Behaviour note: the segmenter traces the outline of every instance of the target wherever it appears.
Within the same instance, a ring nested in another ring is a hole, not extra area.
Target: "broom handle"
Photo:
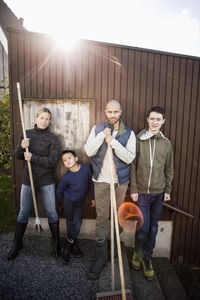
[[[114,212],[113,201],[112,199],[113,195],[112,184],[110,187],[110,192],[111,210],[111,281],[112,279],[111,284],[112,291],[116,290],[115,289],[115,273],[114,256]],[[114,164],[110,163],[110,176],[112,183],[113,181],[113,175],[112,171],[113,165]]]
[[[118,256],[119,265],[120,275],[121,285],[122,295],[122,299],[125,300],[126,300],[125,285],[124,275],[123,268],[122,259],[121,248],[119,232],[118,219],[117,215],[116,200],[115,189],[114,185],[113,166],[114,168],[113,161],[113,157],[112,150],[110,145],[108,145],[108,149],[110,165],[110,182],[111,196],[111,200],[113,208],[114,214],[115,228],[117,244]]]
[[[37,221],[39,218],[38,212],[36,199],[34,186],[33,179],[32,170],[30,161],[27,161],[28,165],[28,168],[30,180],[32,193],[33,199],[34,208],[36,219]],[[22,100],[21,95],[20,84],[21,83],[17,82],[17,87],[18,97],[20,113],[22,128],[24,139],[26,139],[26,133],[24,123],[23,113],[22,106]],[[26,152],[30,152],[28,150],[28,147],[26,147]]]

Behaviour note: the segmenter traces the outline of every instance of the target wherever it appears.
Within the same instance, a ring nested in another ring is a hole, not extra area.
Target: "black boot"
[[[63,264],[67,264],[69,263],[70,255],[70,251],[73,246],[73,242],[69,242],[67,238],[65,241],[65,242],[64,246],[61,251],[61,261]]]
[[[60,255],[60,247],[59,230],[59,222],[54,222],[56,223],[49,223],[50,230],[52,234],[52,253],[55,257],[59,257]]]
[[[71,246],[70,249],[70,251],[73,256],[77,258],[79,258],[83,257],[83,253],[78,246],[77,241],[75,238],[74,241]]]
[[[96,241],[96,259],[94,263],[90,269],[89,272],[89,276],[88,274],[89,279],[93,279],[94,280],[99,278],[102,270],[103,268],[107,263],[107,238],[102,239],[104,240],[100,240]]]
[[[23,240],[22,242],[23,236],[24,235],[27,225],[27,223],[18,223],[17,221],[15,229],[13,245],[8,254],[7,257],[8,260],[13,260],[17,257],[19,250],[22,248],[23,244]]]

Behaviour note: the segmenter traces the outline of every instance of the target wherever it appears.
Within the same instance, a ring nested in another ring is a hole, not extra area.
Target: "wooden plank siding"
[[[123,111],[122,120],[137,133],[146,125],[145,117],[148,109],[155,105],[160,105],[164,107],[166,112],[166,122],[163,129],[164,133],[171,141],[173,146],[175,171],[171,204],[194,215],[194,220],[164,208],[163,211],[162,220],[173,220],[172,259],[174,264],[189,265],[195,265],[200,263],[200,154],[200,124],[199,120],[200,110],[200,59],[192,57],[104,43],[88,41],[80,41],[73,50],[67,52],[57,48],[50,38],[45,35],[32,33],[26,33],[9,31],[9,62],[12,122],[12,144],[14,149],[18,141],[21,133],[21,126],[17,101],[16,82],[20,81],[22,90],[22,99],[27,100],[39,100],[77,99],[91,101],[93,105],[90,109],[90,128],[95,124],[105,120],[104,108],[110,99],[115,99],[121,102]],[[13,164],[13,171],[15,183],[15,205],[17,212],[19,208],[19,194],[22,172],[22,163],[14,159]],[[95,217],[88,208],[90,203],[87,202],[83,217],[88,218]]]

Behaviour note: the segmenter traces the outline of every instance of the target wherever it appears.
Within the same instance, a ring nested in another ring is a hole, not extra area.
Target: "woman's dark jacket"
[[[50,132],[48,128],[44,129],[39,129],[35,124],[34,129],[26,131],[27,136],[30,140],[29,148],[29,152],[32,153],[31,162],[34,183],[35,187],[47,185],[54,183],[53,172],[53,168],[57,161],[59,157],[59,145],[57,136],[51,132]],[[25,150],[21,146],[21,142],[24,136],[21,136],[20,142],[14,151],[14,155],[19,159],[24,159],[24,154]],[[25,165],[23,174],[22,183],[25,185],[30,185],[28,166],[27,162],[25,160]]]

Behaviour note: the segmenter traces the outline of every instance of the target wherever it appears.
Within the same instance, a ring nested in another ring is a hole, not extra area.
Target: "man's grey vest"
[[[127,164],[121,160],[116,156],[114,150],[113,152],[114,161],[116,169],[116,170],[118,177],[118,182],[120,183],[124,183],[128,181],[129,181],[130,173],[130,164]],[[98,178],[103,162],[107,149],[107,143],[104,141],[102,145],[100,147],[97,153],[97,154],[92,157],[92,161],[93,175],[95,180],[98,180]],[[123,145],[122,146],[126,147],[126,145],[131,133],[131,129],[130,129],[122,123],[122,124],[124,126],[125,132],[121,135],[116,134],[118,135],[114,138]],[[95,136],[106,128],[111,128],[111,135],[113,131],[113,126],[107,122],[105,122],[95,126]]]

